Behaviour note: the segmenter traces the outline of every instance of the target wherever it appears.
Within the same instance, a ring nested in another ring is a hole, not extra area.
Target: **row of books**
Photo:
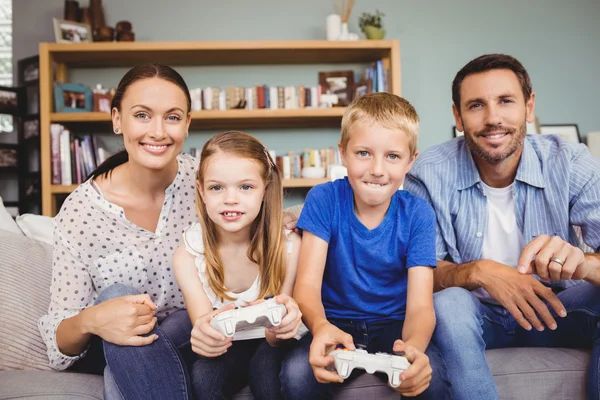
[[[87,134],[83,135],[75,135],[61,124],[51,124],[50,130],[51,136],[51,154],[52,184],[65,185],[79,184],[85,181],[88,175],[110,156],[105,149],[98,144],[96,136]]]
[[[292,109],[310,107],[320,107],[321,86],[273,86],[263,85],[261,86],[246,87],[232,86],[228,87],[224,90],[218,87],[210,87],[194,89],[189,90],[192,101],[192,111],[211,110],[245,109],[249,110],[258,109]]]
[[[333,147],[328,148],[314,149],[307,149],[297,152],[292,150],[278,156],[275,151],[271,150],[269,152],[276,165],[283,174],[283,179],[296,179],[305,178],[302,175],[302,169],[306,167],[323,167],[324,177],[329,177],[329,165],[341,165],[341,157],[338,149]],[[199,160],[200,156],[200,149],[194,148],[190,148],[188,153]]]

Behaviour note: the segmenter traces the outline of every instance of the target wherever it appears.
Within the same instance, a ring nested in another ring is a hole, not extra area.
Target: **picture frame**
[[[372,91],[372,81],[371,79],[367,79],[365,80],[360,80],[359,82],[355,83],[354,87],[353,100],[365,94],[373,92]]]
[[[20,103],[20,89],[15,87],[0,86],[0,114],[11,115],[15,116],[21,114]]]
[[[338,99],[336,106],[340,106],[344,107],[350,104],[354,96],[354,71],[350,70],[343,71],[335,71],[319,72],[319,83],[321,87],[322,94],[332,94],[337,95]]]
[[[109,93],[93,93],[93,112],[100,112],[111,113],[112,109],[111,108],[111,104],[113,95]]]
[[[90,24],[81,23],[54,18],[53,20],[55,39],[57,43],[83,43],[92,42],[92,28]]]
[[[17,145],[7,144],[0,144],[0,167],[5,168],[18,168],[18,152]]]
[[[39,55],[29,57],[25,58],[18,61],[18,81],[20,85],[27,84],[39,80]]]
[[[582,143],[581,137],[579,131],[578,124],[540,124],[540,135],[547,135],[554,134],[560,136],[564,139],[569,142],[576,143]]]
[[[79,84],[55,82],[54,87],[54,100],[55,112],[91,112],[93,109],[93,100],[92,91],[86,86]]]
[[[464,136],[464,132],[458,130],[455,124],[452,128],[452,137],[457,137]]]

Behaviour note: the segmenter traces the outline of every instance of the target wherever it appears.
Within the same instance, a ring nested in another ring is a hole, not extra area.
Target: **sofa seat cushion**
[[[507,349],[486,350],[486,358],[495,380],[501,399],[505,400],[514,399],[586,399],[586,376],[591,354],[590,350],[556,348],[507,348]],[[446,360],[449,368],[453,367],[451,360]]]
[[[94,399],[103,400],[103,380],[102,376],[67,372],[33,371],[2,371],[0,374],[0,399],[63,400],[85,399],[90,400]]]

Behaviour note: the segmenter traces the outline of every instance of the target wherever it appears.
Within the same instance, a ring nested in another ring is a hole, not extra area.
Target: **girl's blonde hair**
[[[198,185],[204,186],[205,170],[212,156],[219,151],[232,155],[256,161],[261,167],[261,176],[266,187],[260,212],[250,227],[250,245],[246,256],[259,266],[260,282],[259,298],[269,295],[278,295],[285,279],[286,263],[284,249],[283,217],[282,213],[283,201],[283,190],[280,172],[273,161],[265,147],[254,137],[247,133],[239,131],[230,131],[216,134],[203,146],[197,176]],[[203,232],[203,240],[206,269],[210,286],[218,298],[232,300],[227,294],[224,285],[224,270],[219,252],[219,235],[215,224],[209,217],[206,207],[197,188],[196,197],[196,206]]]

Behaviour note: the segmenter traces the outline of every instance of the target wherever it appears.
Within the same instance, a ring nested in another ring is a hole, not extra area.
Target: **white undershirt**
[[[493,188],[488,186],[482,182],[483,191],[487,199],[487,227],[483,237],[482,254],[482,259],[490,259],[503,264],[516,268],[522,250],[525,244],[522,232],[518,229],[515,213],[515,204],[512,190],[513,184],[503,188]],[[496,303],[484,289],[478,289],[473,292],[481,299],[490,302]]]

